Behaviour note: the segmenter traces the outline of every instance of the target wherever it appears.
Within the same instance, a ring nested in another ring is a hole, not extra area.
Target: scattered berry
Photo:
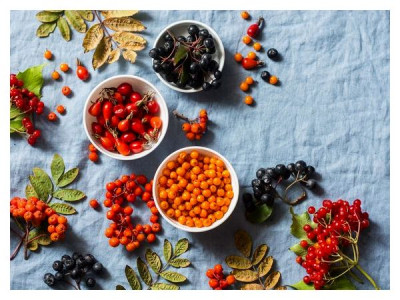
[[[99,157],[98,158],[98,153],[96,152],[90,152],[88,156],[89,160],[91,160],[93,162],[97,162]]]
[[[250,76],[248,77],[246,77],[245,81],[248,85],[252,85],[254,83],[254,79]]]
[[[257,23],[253,24],[248,27],[247,32],[248,36],[253,37],[251,38],[256,38],[259,34],[264,23],[264,19],[261,17],[260,17]]]
[[[241,54],[240,53],[236,53],[234,56],[234,58],[236,62],[241,62],[243,58]]]
[[[253,47],[256,51],[260,51],[262,49],[262,45],[258,42],[254,43]]]
[[[241,13],[241,17],[244,19],[248,19],[250,16],[248,12],[246,11],[242,11]]]
[[[245,97],[244,103],[248,105],[252,105],[254,101],[252,96],[248,95]]]
[[[48,120],[53,122],[57,120],[57,115],[53,112],[51,112],[49,113],[47,119],[48,117]]]
[[[245,92],[249,90],[249,86],[245,81],[240,84],[240,89]]]
[[[44,58],[49,59],[47,60],[51,60],[53,56],[51,51],[47,49],[46,50],[44,53]]]
[[[251,37],[249,36],[244,36],[242,40],[244,44],[245,43],[246,44],[250,44],[252,41]]]
[[[58,113],[63,114],[65,113],[65,107],[62,105],[58,105],[56,109]]]
[[[97,152],[97,149],[93,144],[89,144],[88,148],[90,152]]]
[[[277,60],[279,58],[279,54],[277,50],[273,48],[271,48],[267,51],[267,55],[270,59],[275,60]]]
[[[277,76],[273,75],[271,77],[270,75],[269,82],[270,84],[275,85],[277,84],[279,80]]]
[[[78,59],[77,61],[77,65],[76,74],[78,78],[84,81],[88,79],[89,77],[89,73],[86,67],[82,65],[80,61]]]
[[[60,78],[60,74],[56,71],[54,70],[51,75],[52,79],[54,80],[58,80]]]
[[[265,81],[269,82],[270,77],[270,73],[267,71],[263,71],[261,74],[261,78]]]
[[[64,72],[68,72],[69,68],[68,64],[64,63],[60,64],[60,70]]]
[[[208,115],[206,110],[202,109],[199,113],[199,117],[193,120],[191,120],[176,111],[173,112],[176,117],[178,118],[186,121],[182,126],[182,131],[185,132],[185,135],[188,140],[192,141],[196,139],[197,140],[201,139],[201,138],[206,131],[207,129]]]
[[[92,199],[89,203],[91,207],[95,209],[99,207],[99,203],[98,202],[96,199]]]
[[[255,60],[257,57],[256,53],[251,51],[247,54],[247,58]]]

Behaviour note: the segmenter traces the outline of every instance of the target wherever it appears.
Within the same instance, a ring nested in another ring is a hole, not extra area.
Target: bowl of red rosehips
[[[97,149],[106,155],[119,160],[132,160],[141,158],[152,152],[162,141],[165,135],[168,125],[169,118],[167,106],[162,96],[156,88],[149,82],[139,77],[130,75],[122,75],[109,78],[102,82],[93,89],[87,99],[83,113],[83,122],[86,133],[89,139]]]
[[[154,46],[149,52],[149,56],[153,59],[152,62],[153,69],[161,81],[169,87],[178,91],[187,93],[198,92],[204,90],[216,89],[220,87],[225,56],[224,48],[221,40],[213,29],[209,26],[203,23],[192,20],[183,20],[171,24],[164,28],[156,39]]]

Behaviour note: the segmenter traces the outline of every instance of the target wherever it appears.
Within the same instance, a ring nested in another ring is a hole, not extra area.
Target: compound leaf
[[[100,42],[97,46],[92,59],[92,65],[94,69],[97,69],[103,65],[107,60],[112,50],[112,48],[111,41],[109,37],[103,37]]]
[[[87,29],[87,26],[84,20],[77,10],[65,10],[64,14],[68,21],[72,26],[75,30],[81,33],[85,33]]]

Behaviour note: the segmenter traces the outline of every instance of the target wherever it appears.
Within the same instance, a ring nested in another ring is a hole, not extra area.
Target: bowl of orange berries
[[[226,221],[233,211],[238,201],[239,189],[239,185],[237,176],[232,166],[228,160],[216,151],[203,147],[193,146],[183,148],[176,151],[167,156],[157,169],[154,179],[153,186],[153,191],[155,203],[162,217],[170,224],[179,229],[190,232],[202,232],[211,230],[217,227]]]

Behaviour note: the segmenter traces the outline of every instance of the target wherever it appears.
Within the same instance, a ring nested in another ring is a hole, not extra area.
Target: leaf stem
[[[113,39],[112,35],[111,35],[106,27],[103,23],[103,22],[98,14],[97,10],[94,10],[92,11],[98,20],[100,24],[100,25],[103,29],[107,36],[110,37],[111,41],[114,42],[115,46],[120,49],[120,48],[117,42]]]

